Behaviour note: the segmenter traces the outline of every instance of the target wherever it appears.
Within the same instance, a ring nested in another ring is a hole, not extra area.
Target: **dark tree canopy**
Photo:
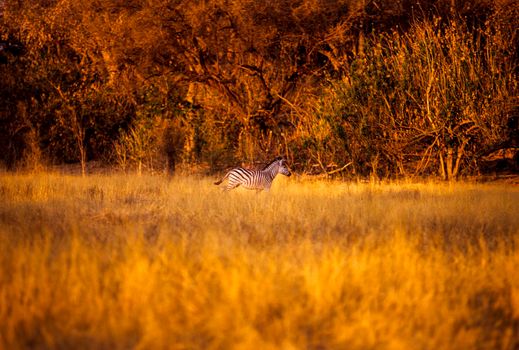
[[[216,171],[234,162],[262,162],[282,153],[299,171],[360,176],[395,176],[438,175],[449,178],[481,172],[487,156],[498,150],[513,156],[519,144],[517,130],[519,109],[517,80],[519,10],[515,1],[373,1],[347,0],[253,1],[233,2],[221,0],[193,1],[143,0],[121,1],[38,0],[27,2],[4,0],[0,11],[0,140],[1,162],[8,168],[32,167],[55,163],[80,162],[84,166],[89,160],[154,170],[175,169],[175,165],[200,165]]]

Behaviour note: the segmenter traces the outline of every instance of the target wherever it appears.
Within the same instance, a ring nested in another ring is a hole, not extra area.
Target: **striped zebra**
[[[273,181],[277,174],[282,174],[286,176],[291,176],[291,173],[285,161],[282,157],[278,157],[264,167],[263,170],[251,170],[238,167],[231,170],[221,179],[213,184],[219,185],[228,177],[228,182],[224,191],[228,191],[242,185],[244,188],[259,191],[264,190],[269,191]]]

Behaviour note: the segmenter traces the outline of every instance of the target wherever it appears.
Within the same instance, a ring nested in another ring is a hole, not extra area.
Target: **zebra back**
[[[276,175],[279,173],[289,177],[291,173],[282,157],[278,157],[270,162],[261,170],[254,170],[238,167],[231,170],[220,180],[214,183],[217,185],[223,182],[228,177],[228,183],[225,189],[230,190],[235,188],[241,185],[245,188],[259,190],[269,190]]]

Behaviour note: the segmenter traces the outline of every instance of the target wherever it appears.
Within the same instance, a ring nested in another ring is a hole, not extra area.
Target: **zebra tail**
[[[221,184],[229,175],[229,171],[226,175],[219,180],[213,183],[216,185],[218,185]]]

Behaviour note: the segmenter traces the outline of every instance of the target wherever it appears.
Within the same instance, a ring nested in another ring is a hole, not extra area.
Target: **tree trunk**
[[[449,180],[449,181],[453,179],[453,163],[454,151],[452,147],[448,147],[447,149],[446,162],[446,166],[447,180]]]
[[[84,177],[86,174],[86,150],[84,146],[85,145],[80,145],[79,149],[80,151],[80,159],[82,176]]]

